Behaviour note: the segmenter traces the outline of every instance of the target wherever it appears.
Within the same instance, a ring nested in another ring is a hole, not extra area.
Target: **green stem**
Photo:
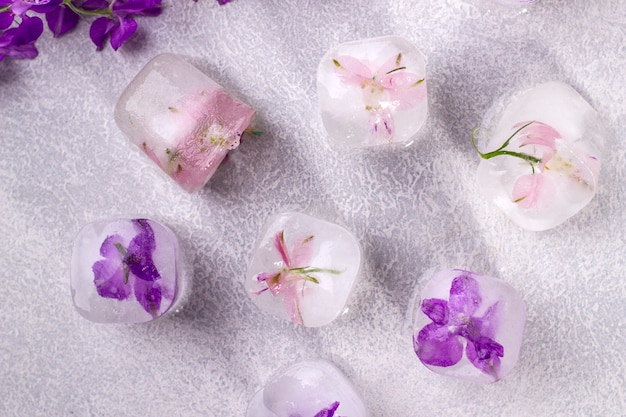
[[[10,5],[7,5],[7,6],[0,8],[0,13],[2,13],[10,10],[11,6],[10,8]]]
[[[63,4],[70,8],[74,12],[80,15],[92,16],[96,16],[111,15],[112,13],[110,7],[106,9],[100,10],[87,10],[80,8],[76,6],[69,0],[63,0]]]
[[[339,274],[343,272],[338,270],[332,269],[320,268],[312,267],[306,266],[308,267],[294,268],[290,268],[289,271],[299,273],[306,274],[304,275],[319,272],[335,274]]]
[[[471,142],[474,148],[479,155],[484,159],[489,159],[498,156],[502,155],[506,155],[516,157],[524,160],[528,162],[532,165],[535,163],[540,163],[542,159],[531,155],[519,152],[508,151],[503,149],[507,147],[512,139],[522,130],[534,122],[532,121],[527,123],[519,128],[510,136],[507,139],[499,148],[493,151],[485,153],[480,152],[477,147],[476,142],[476,133],[483,128],[479,127],[473,130],[471,136]]]

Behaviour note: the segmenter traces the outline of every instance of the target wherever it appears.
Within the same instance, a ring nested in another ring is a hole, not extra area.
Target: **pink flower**
[[[269,290],[273,296],[278,296],[282,294],[285,307],[293,323],[303,324],[303,319],[299,304],[300,297],[304,295],[305,284],[309,281],[319,285],[319,280],[310,274],[320,272],[324,272],[337,274],[341,271],[312,267],[308,265],[311,259],[312,253],[312,244],[314,237],[313,235],[298,240],[290,254],[287,249],[284,237],[284,230],[280,230],[274,237],[274,246],[279,253],[284,266],[280,271],[272,273],[262,273],[257,276],[257,281],[266,287],[256,292],[257,295]]]
[[[333,60],[336,75],[345,83],[361,88],[365,105],[365,109],[369,114],[370,133],[376,142],[391,142],[394,134],[394,115],[395,111],[407,110],[417,105],[426,97],[426,86],[423,82],[424,78],[406,71],[406,67],[402,65],[402,56],[400,52],[397,56],[393,56],[375,72],[371,71],[369,67],[358,59],[351,56],[341,56]]]

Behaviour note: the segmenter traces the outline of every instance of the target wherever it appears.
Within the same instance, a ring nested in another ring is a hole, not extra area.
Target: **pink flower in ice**
[[[407,71],[402,62],[403,56],[400,52],[397,56],[393,56],[373,73],[365,63],[351,56],[341,56],[333,60],[336,75],[345,83],[357,86],[362,90],[365,110],[369,113],[370,133],[377,142],[391,142],[394,134],[394,113],[398,110],[406,110],[418,105],[426,96],[425,78]]]
[[[519,176],[513,185],[512,195],[512,201],[523,208],[532,208],[537,206],[539,202],[548,200],[554,193],[555,185],[552,178],[546,175],[550,168],[548,164],[557,154],[556,140],[561,138],[560,133],[550,126],[544,123],[535,121],[526,121],[513,126],[514,132],[497,150],[482,154],[476,147],[474,133],[472,137],[472,142],[475,148],[482,158],[487,159],[498,156],[506,155],[522,159],[529,163],[531,168],[531,173]],[[507,147],[515,137],[519,149],[529,146],[534,146],[533,155],[526,153],[508,150]]]
[[[312,267],[308,265],[311,259],[312,253],[312,243],[315,236],[312,235],[300,240],[295,244],[290,254],[287,249],[284,237],[284,230],[280,230],[274,237],[274,246],[279,253],[284,266],[278,272],[262,273],[257,276],[257,281],[265,287],[255,293],[260,294],[268,290],[272,293],[273,296],[278,296],[282,294],[285,307],[292,321],[299,324],[303,324],[302,316],[299,305],[299,298],[304,295],[305,284],[308,282],[319,284],[319,280],[311,274],[322,272],[336,274],[341,272],[336,270]]]
[[[171,120],[181,132],[188,132],[185,136],[178,139],[176,146],[165,149],[165,155],[160,158],[157,154],[144,143],[142,147],[143,151],[186,190],[191,192],[201,188],[204,184],[213,174],[228,152],[239,145],[241,136],[249,125],[254,113],[248,106],[241,102],[232,98],[221,89],[211,91],[203,90],[186,96],[180,104],[168,108],[168,112],[172,115]]]

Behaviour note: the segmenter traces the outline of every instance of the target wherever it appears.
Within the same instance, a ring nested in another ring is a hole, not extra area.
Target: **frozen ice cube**
[[[71,291],[74,304],[79,313],[89,320],[100,323],[137,323],[151,321],[165,314],[180,300],[184,284],[184,264],[177,238],[169,228],[153,220],[141,219],[119,219],[93,222],[82,228],[75,240],[72,256],[71,273]]]
[[[514,94],[506,104],[496,103],[483,122],[485,129],[475,131],[476,145],[483,159],[477,171],[478,183],[482,193],[504,211],[516,224],[526,229],[538,231],[553,228],[575,214],[590,202],[597,189],[600,160],[606,130],[596,111],[571,87],[559,82],[549,82]]]
[[[416,306],[415,323],[413,339],[414,349],[418,357],[424,365],[434,372],[479,383],[492,383],[505,377],[516,364],[521,346],[526,316],[524,302],[514,288],[505,282],[498,279],[463,270],[454,269],[437,272],[427,283],[420,294],[420,303]]]
[[[339,147],[349,148],[364,147],[393,143],[410,144],[427,118],[428,110],[425,62],[424,56],[408,41],[400,37],[388,36],[345,43],[337,46],[328,51],[320,62],[317,73],[317,85],[322,121],[330,136]]]
[[[283,373],[271,379],[262,390],[256,393],[249,405],[247,412],[247,417],[327,417],[333,416],[352,417],[367,417],[367,411],[361,399],[351,383],[334,365],[324,361],[317,360],[301,362],[290,367]]]
[[[165,172],[188,192],[198,191],[210,179],[228,152],[239,145],[240,137],[253,119],[254,112],[249,106],[227,94],[220,86],[203,73],[174,54],[162,54],[151,60],[131,82],[122,94],[115,108],[115,120],[122,132]]]
[[[346,304],[360,272],[362,259],[361,248],[354,235],[339,225],[297,212],[287,212],[272,218],[265,226],[255,246],[248,269],[246,287],[251,298],[259,308],[281,318],[310,327],[316,327],[326,325],[344,312]]]

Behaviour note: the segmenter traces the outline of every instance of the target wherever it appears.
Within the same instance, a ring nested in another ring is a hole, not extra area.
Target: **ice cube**
[[[252,120],[255,113],[250,107],[226,93],[220,86],[203,73],[174,54],[162,54],[151,60],[130,83],[121,96],[115,108],[115,120],[122,132],[165,172],[189,193],[201,189],[214,173],[228,152],[239,145],[240,138]]]
[[[360,272],[362,259],[361,248],[354,235],[339,225],[304,214],[295,212],[287,212],[272,218],[265,226],[255,246],[248,269],[246,287],[253,302],[261,309],[281,318],[310,327],[316,327],[326,325],[344,312],[348,300]]]
[[[392,143],[410,144],[427,118],[428,110],[425,62],[424,57],[413,44],[402,38],[394,36],[388,36],[345,43],[337,46],[328,51],[320,62],[317,73],[317,87],[322,121],[332,140],[341,148],[367,147]]]
[[[247,417],[329,417],[333,416],[352,417],[367,417],[367,411],[361,399],[350,381],[333,365],[324,361],[317,360],[297,363],[289,368],[283,373],[271,379],[261,391],[257,392],[250,403],[247,412]]]
[[[506,105],[497,102],[484,121],[485,130],[474,131],[478,148],[483,159],[480,164],[477,173],[479,187],[486,198],[493,201],[500,208],[519,226],[530,230],[539,231],[553,228],[575,214],[590,202],[597,189],[600,160],[606,130],[596,111],[571,87],[559,82],[549,82],[514,94]],[[489,140],[481,139],[486,134]]]
[[[416,308],[413,341],[415,352],[423,364],[434,372],[479,383],[492,383],[505,377],[516,364],[521,346],[526,315],[524,302],[513,287],[501,280],[471,272],[457,269],[439,271],[427,282],[420,295],[420,301]]]
[[[160,317],[173,308],[182,297],[184,283],[184,261],[176,236],[169,228],[155,221],[146,219],[118,219],[93,222],[82,228],[74,242],[71,267],[71,292],[75,307],[81,315],[91,321],[101,323],[134,323],[147,322]]]

